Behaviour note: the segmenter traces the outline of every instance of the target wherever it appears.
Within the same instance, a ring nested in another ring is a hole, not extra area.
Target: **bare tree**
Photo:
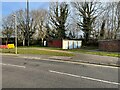
[[[26,15],[24,11],[22,10],[18,10],[20,11],[16,11],[17,20],[18,26],[18,38],[19,42],[22,41],[23,45],[24,47],[25,45],[25,41],[26,35],[25,37],[26,29]]]
[[[34,18],[31,12],[29,14],[29,25],[27,28],[27,11],[21,10],[17,11],[15,13],[17,17],[18,27],[18,37],[20,41],[21,39],[23,43],[23,47],[24,45],[28,45],[29,47],[28,33],[29,35],[29,38],[30,40],[35,32],[36,28],[37,23],[36,25],[35,19],[34,21],[33,18]],[[28,32],[29,29],[29,33]]]
[[[12,15],[10,15],[8,16],[3,18],[2,23],[2,32],[3,38],[4,36],[7,40],[6,41],[6,45],[8,42],[10,37],[13,36],[14,36],[14,20]]]
[[[104,39],[105,31],[105,22],[107,21],[103,20],[100,33],[100,38],[103,39]]]
[[[115,38],[117,38],[117,35],[120,34],[120,0],[117,4],[116,15],[117,13],[117,18],[118,22],[116,30],[116,33],[115,36],[116,34]],[[120,35],[118,36],[119,38],[120,36]]]
[[[120,26],[120,22],[119,18],[120,16],[118,14],[119,10],[118,12],[118,2],[106,2],[108,3],[104,3],[102,4],[106,7],[104,7],[104,12],[102,13],[98,19],[101,19],[103,21],[100,21],[103,22],[105,19],[106,23],[104,29],[105,27],[105,32],[104,35],[105,33],[105,38],[103,39],[116,39],[116,36],[118,32]],[[102,25],[102,23],[100,25],[101,27]],[[99,21],[98,23],[100,23]]]
[[[38,38],[42,40],[42,44],[43,46],[43,42],[45,38],[47,35],[47,27],[46,29],[47,17],[48,13],[47,10],[43,9],[37,9],[39,10],[34,10],[31,12],[32,14],[33,19],[37,25],[36,26],[37,31],[38,35]]]

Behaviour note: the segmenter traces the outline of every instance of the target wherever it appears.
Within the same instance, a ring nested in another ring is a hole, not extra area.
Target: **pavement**
[[[78,65],[70,63],[65,63],[49,61],[50,60],[46,61],[41,58],[42,59],[37,60],[15,56],[14,57],[11,55],[3,55],[2,58],[2,63],[0,63],[0,66],[2,66],[2,88],[42,88],[83,88],[89,90],[86,88],[95,88],[95,90],[98,88],[107,88],[110,90],[109,87],[112,90],[115,88],[118,90],[119,84],[120,86],[118,75],[118,67],[110,68],[112,67],[101,67],[90,65],[84,65],[80,64]],[[21,55],[24,56],[26,55]],[[44,57],[46,56],[41,56]],[[64,58],[63,56],[62,59]],[[52,58],[51,60],[53,60]],[[3,90],[5,89],[1,89]],[[108,89],[104,89],[106,90]]]
[[[86,54],[78,53],[80,54],[76,53],[73,53],[76,55],[72,57],[60,56],[56,56],[44,55],[40,55],[26,54],[20,54],[16,55],[12,54],[1,54],[4,55],[13,55],[19,57],[31,59],[37,59],[35,60],[43,59],[52,60],[67,61],[73,62],[84,63],[94,64],[98,65],[111,66],[116,67],[120,67],[120,62],[119,64],[120,58],[107,56],[102,56],[96,55]]]

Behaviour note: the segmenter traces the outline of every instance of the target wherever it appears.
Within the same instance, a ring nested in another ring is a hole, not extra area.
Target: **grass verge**
[[[38,47],[32,46],[30,47],[18,47],[18,54],[32,54],[47,55],[62,56],[75,56],[75,54],[63,52],[59,52],[59,50],[61,51],[67,51],[77,53],[90,54],[94,55],[107,56],[116,57],[120,57],[120,52],[119,54],[116,52],[108,52],[100,51],[96,51],[97,47],[84,47],[86,48],[82,47],[81,49],[75,49],[67,50],[63,50],[60,48],[46,47]],[[2,49],[2,52],[0,49],[0,52],[5,53],[10,53],[14,54],[15,53],[15,49]],[[40,48],[43,49],[48,49],[48,51],[46,50],[40,50]],[[58,50],[58,51],[49,51],[51,50]],[[39,50],[36,49],[38,48]]]
[[[28,46],[30,47],[24,46],[20,46],[17,48],[34,48],[32,49],[37,48],[39,48],[40,50],[40,48],[53,50],[63,50],[60,48],[52,47],[48,47],[36,46]]]
[[[44,55],[48,55],[61,56],[73,56],[75,55],[71,53],[59,52],[53,51],[39,50],[33,48],[33,49],[26,48],[28,49],[26,49],[18,48],[18,54],[33,54]],[[15,53],[15,49],[4,49],[0,50],[0,52],[5,53],[9,53],[14,54]]]
[[[79,53],[89,54],[96,55],[105,56],[118,57],[120,56],[120,54],[116,52],[109,52],[97,51],[93,51],[85,49],[74,49],[72,50],[67,50],[67,51]]]

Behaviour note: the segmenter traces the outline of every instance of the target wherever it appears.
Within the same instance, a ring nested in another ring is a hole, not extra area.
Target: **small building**
[[[82,40],[73,40],[59,39],[55,39],[53,40],[47,41],[47,46],[49,47],[53,47],[65,49],[72,49],[81,48],[82,44]]]
[[[47,46],[50,47],[62,48],[62,40],[58,39],[55,39],[47,41]]]

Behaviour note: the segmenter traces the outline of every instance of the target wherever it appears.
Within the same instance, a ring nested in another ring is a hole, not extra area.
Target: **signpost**
[[[16,15],[13,15],[14,17],[15,29],[15,54],[17,54],[17,24]]]

